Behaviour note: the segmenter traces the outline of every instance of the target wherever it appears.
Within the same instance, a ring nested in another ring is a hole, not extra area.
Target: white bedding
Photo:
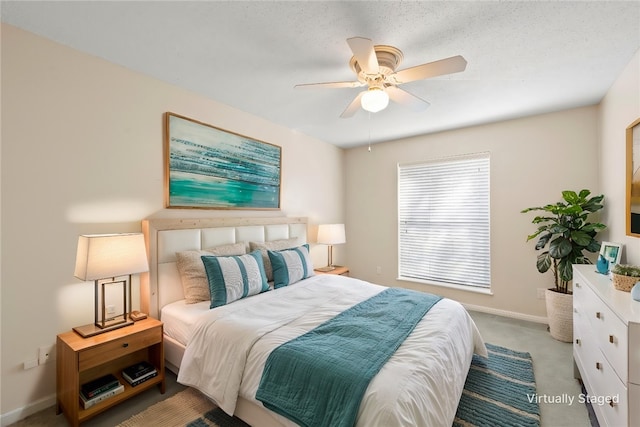
[[[272,349],[310,330],[344,310],[382,291],[384,287],[342,276],[328,275],[317,275],[290,286],[251,297],[211,310],[197,317],[180,368],[178,379],[180,383],[197,388],[214,401],[228,414],[234,414],[238,395],[262,407],[255,396],[267,356]],[[370,383],[360,406],[357,426],[451,426],[470,364],[473,352],[486,355],[484,344],[474,323],[464,308],[458,303],[444,298],[434,306]],[[273,414],[284,425],[295,425],[286,418]]]
[[[163,331],[165,335],[185,346],[188,341],[189,337],[198,318],[206,314],[210,311],[210,301],[205,301],[191,304],[187,304],[185,300],[180,300],[164,306],[161,311],[161,320],[163,323]]]

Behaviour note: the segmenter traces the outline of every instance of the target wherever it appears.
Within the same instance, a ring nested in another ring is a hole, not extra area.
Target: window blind
[[[474,287],[490,288],[490,160],[488,152],[476,155],[398,166],[399,268],[400,279],[419,280]]]

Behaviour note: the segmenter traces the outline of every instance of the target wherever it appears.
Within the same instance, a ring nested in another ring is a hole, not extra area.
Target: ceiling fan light
[[[378,112],[384,109],[388,106],[389,101],[389,97],[387,93],[382,89],[377,87],[370,87],[363,95],[361,99],[361,105],[364,110],[374,113]]]

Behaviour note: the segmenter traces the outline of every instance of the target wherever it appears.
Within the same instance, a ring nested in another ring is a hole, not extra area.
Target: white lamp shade
[[[79,236],[74,276],[85,281],[95,280],[145,272],[149,269],[143,233],[127,233],[125,234],[113,234],[83,235]]]
[[[318,233],[317,242],[320,244],[325,244],[329,245],[342,244],[346,242],[345,232],[345,228],[344,224],[323,224],[318,226]]]
[[[363,95],[361,99],[361,105],[364,110],[375,113],[380,111],[384,109],[388,106],[389,101],[389,97],[387,93],[382,89],[377,87],[371,87]]]

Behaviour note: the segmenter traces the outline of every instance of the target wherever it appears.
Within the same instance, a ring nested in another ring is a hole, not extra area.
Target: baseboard
[[[475,311],[483,313],[490,314],[511,318],[533,322],[535,323],[548,324],[548,321],[546,317],[536,316],[530,315],[509,311],[491,308],[483,306],[461,303],[465,308],[470,311]]]
[[[56,398],[55,393],[51,395],[22,407],[1,415],[0,418],[0,425],[4,427],[17,422],[35,413],[55,405],[56,403]]]

